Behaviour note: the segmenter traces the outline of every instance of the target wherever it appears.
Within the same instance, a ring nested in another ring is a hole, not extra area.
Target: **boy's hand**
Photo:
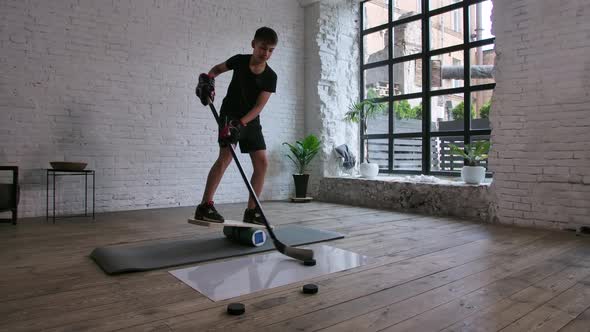
[[[244,126],[241,121],[235,120],[231,120],[222,127],[219,134],[220,142],[223,147],[227,146],[230,144],[236,144],[239,140],[240,136],[240,132]]]
[[[206,107],[209,103],[214,101],[215,91],[215,85],[213,76],[209,76],[206,72],[199,75],[199,80],[198,84],[196,88],[196,95],[200,98],[201,102]]]

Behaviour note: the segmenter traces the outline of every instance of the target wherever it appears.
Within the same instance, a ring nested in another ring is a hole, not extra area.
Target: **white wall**
[[[333,176],[338,175],[337,165],[338,161],[333,151],[336,146],[346,143],[359,160],[359,153],[358,126],[343,122],[344,116],[352,102],[358,101],[359,95],[359,56],[358,1],[348,0],[323,0],[316,2],[312,2],[305,7],[305,43],[306,47],[305,68],[305,127],[306,133],[312,133],[318,136],[322,141],[322,150],[313,164],[314,168],[311,180],[311,190],[314,195],[318,193],[319,180],[324,176]]]
[[[263,199],[284,199],[292,192],[291,167],[280,144],[314,132],[326,143],[313,171],[316,176],[333,175],[332,146],[346,142],[358,153],[357,129],[340,121],[350,101],[358,99],[358,29],[354,18],[359,5],[353,0],[301,1],[286,0],[200,1],[121,1],[26,1],[0,1],[0,164],[20,165],[23,188],[20,207],[23,216],[42,215],[45,211],[45,171],[50,160],[86,160],[97,173],[97,211],[106,211],[195,204],[200,198],[208,169],[216,156],[215,127],[210,114],[193,96],[197,74],[237,52],[250,52],[249,42],[256,28],[265,24],[278,30],[280,43],[270,63],[279,76],[278,89],[261,117],[272,161]],[[492,189],[498,221],[541,227],[574,227],[590,224],[590,59],[587,55],[590,44],[590,3],[580,0],[494,0],[493,24],[498,56],[496,66],[496,88],[491,115],[493,131],[490,166],[495,173]],[[235,168],[231,168],[219,188],[217,202],[245,201],[247,194]],[[61,210],[80,209],[80,187],[62,178],[57,202],[69,201]],[[227,74],[218,79],[218,106],[224,94],[231,75]],[[246,156],[242,156],[247,171],[252,170]]]
[[[36,216],[45,214],[45,169],[52,160],[85,161],[97,172],[97,211],[105,211],[193,205],[200,201],[208,171],[217,154],[216,129],[211,113],[196,100],[194,89],[198,74],[236,54],[251,52],[250,42],[256,29],[264,24],[278,31],[280,42],[270,63],[278,75],[277,93],[273,96],[261,116],[271,163],[262,199],[285,199],[292,191],[291,166],[284,157],[283,141],[291,141],[302,135],[304,124],[303,94],[304,32],[303,9],[295,0],[185,1],[28,0],[0,1],[0,165],[20,165],[22,186],[20,216]],[[216,195],[216,202],[246,201],[247,192],[236,168],[231,165]],[[58,207],[60,212],[81,211],[83,194],[76,183],[62,178],[59,182]],[[216,105],[220,105],[231,76],[230,72],[218,78]],[[247,173],[251,172],[249,157],[241,155]]]
[[[496,87],[491,108],[492,138],[492,149],[490,164],[494,173],[493,190],[496,196],[497,214],[499,222],[541,227],[560,228],[573,228],[590,224],[590,55],[590,2],[583,0],[494,0],[493,21],[493,31],[496,37]]]

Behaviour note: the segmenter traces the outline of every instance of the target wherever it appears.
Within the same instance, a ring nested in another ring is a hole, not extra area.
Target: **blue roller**
[[[263,230],[259,229],[239,227],[227,226],[223,228],[224,235],[229,239],[238,243],[245,245],[258,247],[263,245],[266,241],[267,235]]]

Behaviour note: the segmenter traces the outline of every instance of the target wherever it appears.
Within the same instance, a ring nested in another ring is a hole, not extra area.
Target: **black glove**
[[[221,146],[224,147],[228,146],[231,144],[236,144],[239,140],[241,131],[244,127],[240,121],[236,120],[231,120],[225,124],[220,130],[219,135],[219,141]]]
[[[202,104],[206,107],[209,103],[209,98],[212,103],[215,95],[215,85],[214,78],[205,73],[199,74],[199,80],[198,84],[196,88],[196,94],[200,99]]]

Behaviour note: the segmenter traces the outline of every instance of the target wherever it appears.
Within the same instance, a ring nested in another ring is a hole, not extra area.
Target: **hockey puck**
[[[305,284],[302,289],[304,294],[316,294],[318,291],[318,286],[314,284]]]
[[[311,260],[306,260],[302,263],[306,266],[315,266],[316,264],[316,260],[314,259],[309,259]]]
[[[245,308],[244,304],[240,303],[230,303],[227,307],[227,313],[231,315],[241,315],[245,312]]]

